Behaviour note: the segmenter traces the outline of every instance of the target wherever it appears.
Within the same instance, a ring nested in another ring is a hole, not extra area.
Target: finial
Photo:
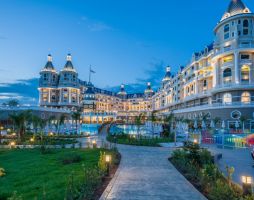
[[[52,62],[52,55],[50,54],[48,54],[47,59],[49,62]]]
[[[70,52],[67,56],[67,61],[71,61],[72,59]]]
[[[121,84],[121,89],[124,89],[125,85],[124,87],[124,84]]]
[[[170,72],[171,71],[171,67],[168,66],[166,69],[166,72]]]
[[[147,86],[151,86],[151,82],[149,82],[148,81]]]

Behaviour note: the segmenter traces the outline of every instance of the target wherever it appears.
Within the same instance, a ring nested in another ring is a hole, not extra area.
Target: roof
[[[64,64],[64,69],[62,70],[67,71],[75,71],[74,67],[73,67],[71,54],[69,54],[68,53],[67,57],[66,61],[67,59],[65,66]]]
[[[47,71],[51,70],[49,71],[54,71],[55,70],[52,62],[52,55],[50,54],[48,54],[47,58],[47,62],[43,69],[43,70]]]
[[[246,5],[241,1],[243,0],[231,0],[230,4],[229,5],[227,10],[223,16],[221,20],[222,22],[225,19],[230,17],[233,16],[240,14],[246,13],[250,13],[250,11]]]

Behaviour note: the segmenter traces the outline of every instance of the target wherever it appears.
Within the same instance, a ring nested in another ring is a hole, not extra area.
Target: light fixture
[[[11,141],[13,142],[10,142],[9,146],[10,144],[10,148],[14,148],[16,145],[15,141]]]
[[[33,138],[34,137],[30,138],[30,142],[34,142],[36,140]]]
[[[241,178],[242,184],[243,194],[246,195],[251,195],[252,193],[252,177],[248,176],[242,176]]]

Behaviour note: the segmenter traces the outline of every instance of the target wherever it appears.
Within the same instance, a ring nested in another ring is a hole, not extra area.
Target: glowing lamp
[[[105,158],[106,163],[110,163],[111,159],[111,155],[106,155]]]
[[[241,179],[242,179],[242,183],[247,184],[252,184],[252,177],[246,176],[242,176]]]
[[[35,141],[34,138],[30,138],[30,142],[34,142]]]
[[[196,144],[198,144],[198,140],[196,139],[194,139],[193,143]]]
[[[242,176],[241,178],[242,184],[243,194],[246,195],[251,195],[252,193],[252,177],[248,176]]]

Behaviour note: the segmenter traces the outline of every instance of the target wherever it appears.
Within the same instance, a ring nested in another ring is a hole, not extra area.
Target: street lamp
[[[97,144],[96,140],[93,140],[92,143],[93,148],[97,148]]]
[[[107,169],[107,177],[109,174],[110,169],[111,155],[106,155],[105,158]]]
[[[242,185],[243,193],[245,195],[251,195],[252,193],[252,177],[248,176],[243,176],[241,177],[242,181]]]
[[[16,144],[13,140],[12,142],[10,142],[9,146],[10,144],[10,148],[15,148]]]
[[[195,138],[193,142],[194,144],[198,144],[198,140]]]

